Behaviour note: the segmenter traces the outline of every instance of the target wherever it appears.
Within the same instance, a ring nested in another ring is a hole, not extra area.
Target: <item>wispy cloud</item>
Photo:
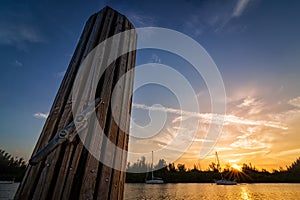
[[[299,121],[300,117],[300,96],[296,97],[286,101],[283,101],[283,106],[288,106],[279,112],[271,113],[267,115],[268,117],[276,120],[277,121],[281,121],[286,123],[290,123]],[[292,106],[294,107],[291,107]]]
[[[271,151],[269,150],[260,150],[258,151],[254,151],[242,153],[235,153],[230,156],[238,157],[247,156],[253,155],[260,154],[270,153],[269,152]]]
[[[39,112],[32,115],[35,116],[33,117],[40,119],[46,119],[47,118],[49,114],[47,113],[43,113]]]
[[[206,27],[202,19],[200,18],[203,16],[196,14],[194,14],[189,16],[189,19],[185,19],[183,23],[183,30],[187,30],[189,32],[185,32],[190,35],[196,38],[200,36],[205,31]]]
[[[18,60],[16,60],[11,64],[14,66],[18,67],[22,67],[23,65],[23,63]]]
[[[300,148],[296,148],[298,149],[292,149],[279,152],[278,152],[276,156],[285,156],[293,154],[297,154],[295,153],[300,154]]]
[[[55,77],[60,78],[64,76],[66,72],[67,71],[60,71],[62,72],[58,72],[54,74]]]
[[[0,8],[0,45],[8,45],[13,46],[19,49],[27,51],[28,49],[28,45],[34,43],[39,43],[45,41],[45,37],[42,30],[39,26],[37,22],[36,17],[31,11],[29,11],[27,7],[23,6],[18,7],[18,9],[9,7],[5,8],[5,4],[4,6]]]
[[[215,150],[219,152],[224,151],[230,151],[233,149],[230,147],[216,147]]]
[[[148,16],[144,14],[140,13],[133,12],[129,12],[127,15],[128,19],[133,23],[135,27],[139,27],[154,26],[155,24],[155,18],[152,16]]]
[[[251,0],[238,0],[238,1],[233,11],[232,16],[233,17],[237,17],[241,16],[246,8],[250,1]]]
[[[262,111],[265,106],[263,102],[258,99],[257,99],[253,97],[248,96],[248,97],[242,99],[242,102],[237,105],[236,107],[240,109],[236,109],[241,112],[245,112],[246,109],[248,111],[246,112],[250,115],[258,114]]]
[[[10,25],[6,24],[2,24],[0,28],[1,28],[0,35],[0,44],[14,45],[18,47],[19,48],[24,48],[25,43],[36,43],[44,41],[43,37],[39,30],[29,25],[18,25],[14,24]]]
[[[232,115],[221,115],[209,113],[201,113],[193,112],[177,109],[165,107],[152,107],[142,104],[133,104],[133,107],[146,110],[152,110],[161,111],[173,114],[179,115],[183,118],[174,118],[176,119],[172,122],[177,122],[184,119],[182,116],[186,117],[185,119],[191,118],[191,117],[200,119],[202,123],[213,123],[210,121],[214,118],[214,123],[221,123],[224,118],[224,125],[235,124],[247,125],[260,126],[270,127],[285,130],[289,129],[288,128],[287,126],[282,124],[279,122],[260,120],[254,120],[244,119],[244,118]]]
[[[244,139],[240,139],[237,141],[233,142],[230,146],[232,147],[246,149],[263,149],[267,147],[267,146],[264,142],[260,141],[256,140],[258,139],[242,138]]]
[[[242,124],[247,125],[264,126],[269,127],[276,128],[284,130],[287,130],[288,128],[287,126],[282,124],[279,122],[268,121],[262,120],[251,120],[245,119],[241,117],[239,117],[232,115],[226,115],[225,120],[226,121],[230,123]]]
[[[291,98],[288,102],[288,104],[292,105],[296,107],[299,107],[300,109],[300,96],[297,97],[292,99]]]
[[[257,132],[259,128],[257,127],[248,127],[246,131],[242,129],[242,130],[239,131],[243,133],[243,135],[239,135],[235,138],[241,139],[244,139],[249,137],[250,136],[255,132]]]
[[[237,105],[237,107],[241,108],[242,107],[246,107],[253,106],[253,105],[255,101],[255,99],[250,97],[246,97],[248,98],[245,98],[241,104]]]
[[[194,137],[193,142],[209,142],[214,143],[215,141],[215,140],[201,139],[195,138]]]
[[[240,17],[243,14],[247,7],[250,1],[251,0],[238,0],[231,14],[232,15],[225,15],[224,20],[223,18],[223,23],[214,31],[217,32],[223,29],[229,24],[232,19]],[[228,30],[229,32],[234,31],[243,31],[248,27],[244,25],[242,26],[238,26],[234,25],[236,26],[230,26],[230,28]],[[230,30],[232,31],[229,31]]]

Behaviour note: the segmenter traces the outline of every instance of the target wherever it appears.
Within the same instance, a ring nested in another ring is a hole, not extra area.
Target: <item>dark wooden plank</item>
[[[125,83],[129,84],[129,86],[125,86],[130,90],[126,94],[124,98],[125,98],[125,103],[127,103],[127,107],[125,115],[126,120],[125,125],[125,132],[124,134],[123,145],[121,141],[119,147],[124,149],[125,150],[122,155],[121,161],[122,171],[120,175],[120,181],[118,189],[118,199],[123,199],[124,191],[125,178],[126,174],[125,170],[126,170],[127,159],[127,155],[129,138],[130,127],[131,109],[132,105],[133,85],[134,76],[135,58],[136,52],[134,51],[135,52],[130,52],[128,55],[127,70],[130,70],[130,79]],[[131,36],[130,45],[132,45],[134,50],[135,48],[136,50],[137,33],[133,32],[133,36]],[[130,28],[133,29],[132,25],[130,23]]]
[[[121,63],[121,68],[123,67],[124,72],[128,72],[127,76],[130,76],[122,81],[121,85],[124,85],[124,88],[120,88],[121,91],[118,92],[122,93],[123,92],[120,111],[121,111],[119,118],[119,124],[121,128],[119,128],[118,133],[117,144],[116,148],[124,149],[125,149],[125,141],[127,141],[127,137],[129,133],[129,126],[128,122],[130,118],[129,112],[131,104],[130,99],[132,91],[131,87],[133,80],[131,77],[133,75],[131,69],[133,68],[131,54],[133,53],[128,53],[122,56],[122,60],[123,66]],[[126,178],[121,175],[124,174],[126,163],[125,156],[126,158],[126,153],[121,151],[117,151],[116,149],[114,157],[114,168],[112,176],[112,180],[110,192],[110,199],[120,199],[124,196],[119,193],[119,186],[124,187],[124,179]],[[135,38],[136,34],[134,31],[127,39],[128,43],[125,45],[124,49],[131,49],[134,44],[130,38]],[[130,29],[130,24],[127,20],[124,27],[128,30]],[[120,168],[122,170],[116,170]]]
[[[80,199],[92,199],[94,194],[94,189],[96,184],[96,180],[98,172],[98,166],[99,162],[92,154],[88,154],[87,157],[82,183],[80,191]],[[110,94],[110,89],[108,89],[112,87],[112,78],[114,73],[115,67],[109,67],[104,74],[104,79],[101,90],[100,97],[102,99],[103,103],[99,108],[97,112],[98,122],[100,127],[104,127],[106,120],[107,113],[109,108]],[[94,132],[94,134],[90,136],[90,140],[89,149],[98,149],[100,155],[102,140],[102,134]],[[94,59],[96,65],[100,66],[95,74],[99,73],[102,69],[100,68],[107,65],[107,55],[102,54],[105,52],[99,52],[99,54],[95,60]],[[115,27],[115,23],[113,19],[114,17],[113,12],[106,21],[107,24],[104,26],[111,30],[111,27]],[[100,39],[101,41],[109,36],[107,34],[103,34]],[[119,32],[118,26],[115,29],[115,33]],[[104,49],[111,52],[109,54],[115,53],[109,50],[109,48]],[[96,123],[93,128],[96,128]],[[103,51],[100,48],[99,51]]]
[[[107,24],[103,26],[103,28],[101,36],[99,42],[103,41],[104,39],[108,37],[109,32],[108,30],[112,28],[111,25],[111,21],[107,19],[105,20]],[[72,173],[67,182],[72,182],[73,179],[75,175],[77,174],[73,172],[77,171],[78,174],[78,170],[77,168],[79,161],[80,160],[76,159],[74,164],[72,164],[73,173]],[[83,147],[81,142],[77,147],[76,151],[82,151]],[[107,16],[108,18],[112,18],[113,17],[113,13],[114,12],[110,11]],[[67,188],[67,192],[65,191],[64,193],[64,197],[69,196],[65,194],[67,194],[71,191],[70,188]],[[97,172],[93,170],[91,170],[88,172],[97,174]],[[102,105],[101,109],[105,109],[105,108],[107,109],[104,104],[104,108]],[[74,156],[74,157],[78,157],[77,152]],[[79,169],[82,170],[86,169],[86,167],[85,166],[83,169]],[[80,185],[84,186],[87,184],[82,184]],[[109,100],[108,98],[106,102],[109,102]],[[98,57],[96,56],[95,56],[96,58]],[[106,115],[102,116],[105,117],[105,116]]]
[[[54,151],[47,156],[45,163],[45,167],[43,168],[37,184],[35,190],[33,197],[35,199],[45,199],[50,196],[49,193],[50,193],[52,194],[53,193],[49,191],[52,181],[55,181],[56,177],[55,170],[57,164],[60,164],[59,159],[60,153],[64,147],[61,145]],[[65,107],[64,108],[64,112],[58,126],[58,130],[60,130],[64,128],[68,123],[72,121],[72,103],[70,99],[69,100]]]
[[[56,165],[60,165],[60,162],[57,162],[59,159],[63,145],[61,146],[60,146],[53,152],[48,156],[45,162],[45,167],[42,171],[33,197],[35,198],[39,198],[44,199],[48,197],[50,192],[52,195],[52,191],[49,191],[50,188],[52,184],[52,179],[56,180],[56,176],[55,172],[57,167],[59,167]],[[61,130],[63,128],[69,123],[72,121],[72,99],[70,94],[72,83],[68,88],[69,91],[65,91],[68,96],[67,98],[68,102],[64,107],[62,116],[59,122],[59,124],[57,130]],[[93,24],[93,26],[88,26],[88,29],[92,28],[90,27],[95,27],[94,23],[95,25],[94,19],[90,19],[93,20],[88,24]],[[77,60],[77,68],[78,68],[81,61],[78,57]],[[81,51],[84,50],[84,45],[81,46]],[[91,36],[91,34],[86,34],[86,36]],[[91,43],[89,39],[87,44]],[[97,24],[97,19],[96,22]]]
[[[127,152],[128,150],[129,137],[130,129],[130,117],[132,106],[132,100],[133,84],[134,74],[134,70],[132,70],[130,71],[131,75],[130,74],[131,79],[129,81],[129,90],[130,92],[128,98],[128,112],[126,118],[126,131],[124,135],[123,146],[122,148]],[[126,171],[127,157],[127,153],[123,153],[125,154],[122,154],[122,163],[121,163],[123,170],[120,175],[120,181],[118,189],[118,199],[123,199],[124,191],[124,187],[126,175],[125,169]],[[131,70],[135,65],[135,58],[136,52],[131,52],[129,56],[130,61],[128,65],[130,68]],[[135,49],[136,47],[136,43],[134,43]],[[122,145],[120,142],[120,146]]]
[[[85,43],[87,40],[87,36],[89,33],[88,29],[92,27],[93,20],[88,20],[84,30],[71,61],[65,76],[60,87],[55,99],[48,118],[46,122],[33,152],[33,154],[37,152],[40,149],[53,137],[56,132],[56,128],[61,115],[64,108],[63,101],[68,99],[64,96],[68,95],[68,91],[71,86],[72,78],[74,78],[76,70],[76,66],[78,65],[77,59],[81,57],[81,49],[84,48]],[[21,183],[15,196],[15,199],[31,199],[31,196],[35,190],[35,186],[40,174],[41,170],[44,166],[43,162],[35,166],[29,166],[25,175]],[[27,184],[28,182],[34,184]],[[91,15],[91,19],[94,17]]]
[[[120,154],[116,155],[114,148],[110,149],[98,134],[91,135],[87,135],[88,130],[84,130],[81,134],[82,142],[78,137],[74,143],[64,143],[48,155],[46,159],[35,166],[29,166],[16,194],[16,199],[101,199],[114,199],[116,198],[121,199],[119,193],[123,190],[117,187],[124,186],[124,182],[118,185],[117,181],[125,178],[120,171],[115,173],[113,169],[104,165],[87,152],[83,144],[87,145],[91,148],[95,148],[99,150],[99,156],[109,160],[110,164],[121,165],[125,158]],[[114,56],[117,52],[108,46],[103,49],[91,51],[95,47],[102,41],[111,36],[127,29],[132,26],[124,16],[107,7],[106,8],[90,17],[86,24],[67,71],[55,99],[49,115],[33,153],[35,153],[45,146],[58,132],[73,120],[72,107],[72,87],[79,68],[85,57],[92,51],[92,56],[88,65],[100,64],[104,66],[109,58]],[[102,85],[98,88],[90,88],[90,84],[97,76],[101,69],[85,69],[85,74],[80,81],[83,84],[76,95],[80,98],[79,102],[89,103],[93,101],[96,95],[91,92],[97,90],[97,92],[104,101],[104,104],[99,107],[97,111],[97,115],[100,125],[105,128],[105,133],[113,143],[118,145],[122,148],[127,148],[128,138],[124,132],[120,131],[111,114],[110,107],[111,94],[114,86],[118,80],[128,69],[128,63],[127,59],[130,54],[126,54],[112,64],[105,72]],[[122,109],[128,110],[128,101],[128,94],[122,94],[130,92],[130,83],[123,82],[117,92],[118,106],[117,113],[121,114]],[[127,124],[130,116],[121,116],[119,123],[129,127]],[[94,129],[96,125],[91,121],[90,131]],[[127,44],[119,43],[120,48]],[[81,112],[85,108],[79,108]],[[113,158],[117,155],[117,159]]]
[[[69,166],[69,169],[72,169],[70,173],[66,176],[66,182],[69,183],[73,183],[77,172],[79,171],[77,170],[85,170],[83,169],[78,169],[80,157],[82,156],[82,152],[84,151],[84,146],[82,142],[79,142],[79,143],[76,147],[74,155],[74,159],[72,161]],[[94,45],[95,46],[90,46],[90,48],[94,48],[100,41],[96,42],[98,40],[95,38],[99,36],[97,35],[96,37],[96,33],[99,32],[99,26],[94,29],[94,33],[95,33],[92,40]],[[72,189],[71,187],[66,187],[66,188],[63,192],[63,196],[64,198],[68,198],[70,196]],[[87,89],[83,87],[81,96],[84,97],[88,96],[89,87]],[[105,24],[102,29],[101,34],[107,35],[108,29]],[[81,132],[81,139],[84,139],[86,135],[87,131],[86,129],[82,134]],[[92,102],[92,99],[94,99],[94,96],[89,95],[89,97],[88,101]],[[89,71],[89,73],[93,73],[95,72]],[[112,13],[113,12],[109,11],[110,14],[111,15]],[[107,15],[105,20],[106,22],[107,20]],[[100,20],[98,23],[99,23],[100,26]],[[89,81],[91,80],[87,80],[85,81]],[[88,73],[87,77],[89,75]],[[85,84],[82,85],[85,86]]]
[[[93,196],[98,172],[97,172],[99,164],[99,161],[90,154],[89,153],[86,164],[86,169],[84,178],[81,190],[82,198]],[[106,118],[109,102],[110,104],[110,99],[113,83],[113,76],[115,72],[116,64],[117,63],[113,62],[110,67],[106,70],[104,79],[102,87],[103,89],[100,96],[103,100],[107,106],[106,105],[106,110],[99,110],[100,115],[98,115],[99,123],[101,127],[105,127],[106,120],[111,120]],[[99,149],[99,155],[100,157],[101,148],[103,139],[102,138],[103,135],[93,135],[95,136],[91,139],[92,143],[90,144],[90,148],[95,148]],[[123,27],[123,23],[124,17],[119,15],[114,25],[115,29],[114,34],[116,34],[122,31]],[[112,48],[110,57],[114,55],[118,52],[115,52]]]
[[[113,173],[114,171],[112,167],[114,164],[114,158],[116,149],[115,146],[109,146],[103,143],[103,148],[105,149],[101,151],[102,159],[105,159],[109,166],[103,165],[101,169],[101,174],[100,178],[98,191],[97,196],[98,199],[113,199],[110,191],[112,187],[115,188],[117,184],[112,182]],[[120,119],[121,111],[123,103],[123,94],[125,91],[125,86],[124,82],[117,86],[118,87],[111,88],[115,90],[114,102],[116,106],[113,111],[116,117],[115,120],[112,116],[108,124],[108,128],[107,135],[109,139],[112,143],[116,145],[119,138],[119,125],[120,121],[118,121],[118,124],[114,121]],[[120,77],[125,74],[126,70],[127,58],[127,54],[122,56],[118,60],[119,64],[118,65],[118,69],[115,75],[114,85],[119,81]],[[122,45],[120,48],[128,49],[128,44],[129,38],[127,35],[122,41]],[[129,28],[125,26],[125,29]]]
[[[75,152],[71,151],[68,153],[72,155],[64,155],[63,161],[69,161],[65,166],[64,164],[64,168],[60,170],[60,181],[65,183],[64,184],[64,185],[69,182],[73,183],[73,179],[76,173],[79,160],[78,158],[80,157],[83,150],[83,145],[81,141],[76,147],[77,148],[72,148]],[[87,50],[86,49],[85,54],[88,54],[98,43],[97,44],[97,39],[99,35],[99,30],[101,30],[101,25],[103,20],[103,16],[107,11],[107,9],[103,9],[97,16],[96,22],[90,37]],[[56,199],[59,197],[63,194],[65,199],[69,195],[71,191],[71,187],[67,187],[65,191],[63,190],[56,183],[56,186],[54,190],[54,194],[53,198]],[[85,87],[87,83],[91,80],[86,79],[86,80],[83,79],[79,81],[81,82],[83,86],[80,93],[75,95],[85,97],[89,95],[88,94],[89,90]],[[90,77],[87,75],[95,73],[88,68],[87,68],[85,74],[86,72],[86,77]],[[94,96],[84,100],[87,103],[93,102]],[[84,139],[87,131],[86,130],[81,133],[81,138]],[[75,157],[75,159],[71,158],[70,160],[69,158],[70,156]]]

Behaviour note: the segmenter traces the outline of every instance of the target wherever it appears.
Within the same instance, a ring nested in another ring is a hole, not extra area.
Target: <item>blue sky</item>
[[[89,16],[108,5],[125,15],[137,27],[155,26],[173,29],[188,35],[201,44],[215,61],[222,75],[225,84],[227,96],[227,113],[240,119],[256,121],[275,121],[289,127],[283,136],[280,130],[273,130],[265,126],[257,127],[243,125],[239,126],[224,127],[224,136],[216,147],[220,151],[224,150],[223,157],[226,161],[235,159],[229,156],[238,151],[246,156],[249,150],[256,150],[252,160],[260,163],[266,155],[274,159],[261,167],[275,166],[280,159],[283,166],[295,159],[295,155],[300,153],[300,148],[294,139],[300,139],[297,133],[299,127],[296,122],[300,117],[299,111],[300,99],[299,62],[300,42],[300,24],[299,1],[269,1],[265,0],[197,1],[190,0],[182,1],[80,1],[76,0],[70,1],[41,0],[37,1],[4,0],[0,4],[0,64],[2,72],[0,76],[0,86],[1,90],[0,101],[0,147],[17,156],[29,157],[45,122],[44,115],[48,113],[85,23]],[[187,62],[168,53],[156,50],[145,50],[138,52],[137,63],[158,62],[172,66],[186,76],[206,106],[209,101],[207,90],[203,81],[200,76],[194,74],[191,66]],[[149,105],[159,102],[167,107],[177,108],[176,100],[165,89],[155,86],[148,86],[135,93],[134,103]],[[134,117],[139,116],[140,123],[147,123],[147,117],[144,110],[134,108]],[[282,146],[286,150],[277,148],[279,139],[283,137],[287,144]],[[188,153],[181,161],[188,161],[196,158],[193,153]],[[153,92],[161,94],[159,99],[151,96]],[[258,136],[262,134],[272,134],[266,139]],[[287,159],[274,158],[273,154],[280,155]],[[243,155],[240,155],[236,162],[243,162]],[[174,120],[175,116],[170,116],[170,121]],[[206,113],[210,111],[203,106]],[[198,151],[196,147],[190,151]]]

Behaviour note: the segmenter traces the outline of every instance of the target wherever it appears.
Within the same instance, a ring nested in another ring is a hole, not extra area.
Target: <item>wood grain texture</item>
[[[87,103],[92,102],[95,98],[100,97],[103,102],[96,110],[97,119],[89,122],[89,127],[82,131],[80,138],[77,136],[72,143],[65,142],[52,152],[41,162],[34,166],[28,165],[25,175],[19,187],[14,199],[108,199],[123,199],[123,195],[125,178],[125,173],[102,164],[93,155],[89,153],[86,147],[92,148],[97,150],[98,156],[104,159],[113,166],[122,169],[126,164],[126,153],[119,153],[116,148],[108,145],[101,134],[92,132],[97,127],[97,123],[103,128],[105,136],[114,144],[122,149],[128,150],[128,140],[131,106],[131,98],[133,87],[133,71],[130,72],[130,78],[123,81],[120,87],[116,88],[117,107],[115,115],[118,115],[118,122],[112,117],[111,104],[112,93],[116,84],[125,73],[134,68],[135,64],[135,51],[124,54],[110,64],[98,84],[97,88],[90,88],[91,83],[97,76],[100,72],[100,68],[107,65],[107,58],[116,55],[115,48],[108,46],[92,51],[99,43],[112,36],[126,30],[134,29],[133,25],[129,22],[127,18],[109,7],[105,8],[91,16],[86,23],[84,29],[53,104],[38,141],[34,149],[33,154],[34,154],[44,147],[57,133],[73,120],[72,104],[79,102],[72,102],[72,95],[76,95]],[[80,79],[81,86],[79,90],[72,91],[73,84],[81,64],[88,55],[92,58],[88,64],[101,66],[93,70],[88,68],[84,71],[85,76]],[[128,39],[120,40],[118,44],[119,49],[136,46],[136,32]],[[120,124],[126,128],[120,129],[117,125]],[[96,91],[96,94],[92,94],[91,91]],[[89,135],[90,131],[94,134]]]

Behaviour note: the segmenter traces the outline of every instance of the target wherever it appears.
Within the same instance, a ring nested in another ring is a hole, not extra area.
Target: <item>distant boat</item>
[[[222,180],[214,180],[217,185],[237,185],[237,182],[235,181],[231,181],[224,179],[220,179]]]
[[[146,184],[163,184],[164,182],[161,178],[153,177],[155,179],[147,180],[146,179]]]
[[[154,177],[153,170],[154,170],[153,167],[153,150],[152,152],[152,157],[151,172],[151,178],[150,180],[146,180],[146,184],[162,184],[164,183],[163,179],[158,177]]]
[[[235,181],[226,180],[220,172],[221,178],[222,179],[218,180],[214,179],[215,183],[218,185],[237,185],[237,182]],[[216,156],[218,164],[217,166],[220,166],[218,155],[217,151],[216,154]]]

